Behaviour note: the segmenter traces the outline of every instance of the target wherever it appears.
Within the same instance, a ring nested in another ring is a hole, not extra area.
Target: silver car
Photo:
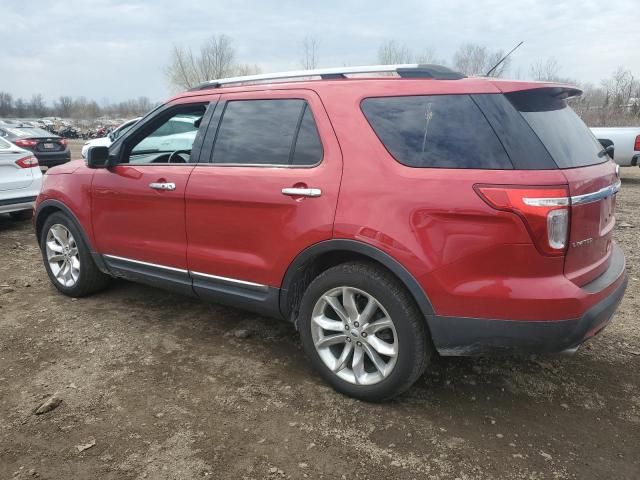
[[[0,213],[9,213],[16,219],[26,219],[31,217],[36,198],[40,191],[42,182],[42,175],[36,158],[32,152],[18,147],[4,139],[0,138]]]

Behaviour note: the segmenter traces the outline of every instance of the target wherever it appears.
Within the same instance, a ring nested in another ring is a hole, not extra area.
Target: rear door
[[[615,194],[620,186],[617,167],[604,151],[602,146],[574,111],[568,106],[561,90],[549,88],[506,94],[542,142],[566,177],[571,198],[570,231],[565,263],[565,275],[579,285],[584,285],[603,273],[608,266],[613,247],[613,230],[615,222]]]
[[[18,190],[27,188],[33,183],[33,169],[26,165],[22,166],[19,161],[24,158],[31,157],[30,153],[15,147],[5,140],[0,139],[0,192],[6,192],[14,190]]]
[[[222,95],[216,109],[205,140],[205,150],[189,181],[186,196],[186,208],[189,268],[194,279],[194,288],[200,295],[215,294],[232,286],[262,291],[269,286],[279,287],[288,266],[297,254],[312,244],[331,238],[342,169],[342,159],[338,143],[327,115],[317,94],[310,89],[251,92]]]

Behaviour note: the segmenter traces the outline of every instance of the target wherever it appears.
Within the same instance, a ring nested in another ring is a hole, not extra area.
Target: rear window
[[[38,128],[30,128],[18,127],[10,128],[4,127],[5,130],[10,133],[17,137],[25,138],[32,137],[56,137],[53,134],[45,130]]]
[[[361,109],[380,140],[395,159],[406,166],[415,167],[485,169],[514,169],[512,164],[497,136],[478,107],[468,95],[440,95],[436,96],[415,96],[368,98],[362,101]]]
[[[511,93],[506,95],[547,149],[559,168],[569,168],[582,167],[602,163],[608,159],[607,155],[599,156],[603,148],[585,124],[567,103],[565,90],[553,88],[538,89]]]

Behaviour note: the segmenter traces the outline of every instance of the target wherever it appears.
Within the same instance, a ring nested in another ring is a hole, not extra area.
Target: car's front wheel
[[[66,295],[74,297],[81,297],[99,291],[107,285],[109,277],[100,271],[93,260],[89,248],[75,224],[67,215],[60,211],[51,215],[46,219],[41,232],[40,243],[44,264],[48,275],[51,281],[57,289]]]
[[[423,372],[433,351],[424,318],[411,296],[400,282],[390,272],[373,264],[355,262],[338,265],[323,272],[311,283],[303,296],[298,323],[304,350],[322,376],[338,391],[357,398],[369,401],[381,401],[389,399],[408,389]]]

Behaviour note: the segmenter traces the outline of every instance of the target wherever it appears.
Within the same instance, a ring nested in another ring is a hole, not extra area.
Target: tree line
[[[508,58],[489,74],[493,77],[508,77],[516,79],[561,82],[578,86],[584,92],[581,97],[571,100],[573,107],[589,126],[640,125],[640,82],[630,70],[620,66],[613,74],[596,85],[563,76],[561,65],[556,58],[539,59],[525,71],[520,68],[513,68],[512,58]],[[261,73],[261,69],[255,64],[238,62],[232,38],[223,34],[212,36],[197,49],[178,45],[173,45],[165,71],[168,86],[173,91],[187,90],[212,79]],[[46,104],[40,94],[33,95],[30,100],[15,99],[8,93],[0,91],[0,117],[31,117],[56,116],[65,118],[92,119],[102,116],[123,118],[141,115],[153,107],[152,102],[146,97],[100,106],[96,101],[81,97],[60,96],[51,106]],[[418,49],[414,49],[395,40],[387,40],[379,46],[376,58],[364,63],[392,64],[413,63],[446,65],[467,75],[484,75],[504,57],[506,51],[468,42],[460,46],[449,60],[439,57],[435,49],[429,46]],[[313,36],[307,36],[300,42],[298,63],[302,69],[317,69],[321,63],[321,40]]]
[[[34,94],[30,99],[14,98],[10,93],[0,91],[0,117],[19,118],[31,118],[56,117],[79,120],[93,120],[100,117],[119,118],[128,118],[143,115],[156,105],[147,97],[142,96],[138,98],[114,103],[104,103],[100,106],[96,101],[82,97],[61,96],[50,105],[45,102],[41,94]]]

